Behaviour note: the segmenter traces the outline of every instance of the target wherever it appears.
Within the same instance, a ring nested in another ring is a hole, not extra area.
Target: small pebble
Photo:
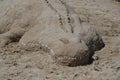
[[[101,71],[101,67],[97,66],[94,66],[94,70],[97,71]]]

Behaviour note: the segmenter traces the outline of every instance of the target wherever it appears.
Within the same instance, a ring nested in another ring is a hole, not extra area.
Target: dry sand
[[[111,0],[65,0],[67,3],[73,7],[83,20],[89,23],[94,26],[95,29],[99,32],[103,39],[105,43],[105,48],[100,51],[96,52],[94,56],[95,60],[92,64],[84,66],[70,67],[58,65],[54,63],[49,54],[46,53],[42,51],[35,51],[37,52],[31,51],[25,51],[20,48],[17,44],[18,44],[18,42],[14,42],[9,44],[3,48],[0,48],[0,80],[120,80],[120,3],[115,2]],[[11,4],[13,0],[5,0],[9,2],[6,5],[4,0],[0,0],[0,21],[5,20],[4,14],[4,10],[7,9],[6,7]],[[35,0],[36,2],[33,1],[36,8],[37,10],[37,4],[38,6],[37,0]],[[5,25],[1,27],[0,28],[0,32],[2,33],[2,29]],[[21,0],[16,0],[16,3],[20,1]],[[27,4],[27,0],[26,0],[24,4]],[[24,19],[29,18],[28,16]],[[7,31],[8,27],[7,29],[3,31]]]

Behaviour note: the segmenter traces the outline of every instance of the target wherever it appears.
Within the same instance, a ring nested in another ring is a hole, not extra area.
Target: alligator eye
[[[69,42],[69,40],[65,38],[60,38],[62,39],[58,39],[65,44],[68,44]]]

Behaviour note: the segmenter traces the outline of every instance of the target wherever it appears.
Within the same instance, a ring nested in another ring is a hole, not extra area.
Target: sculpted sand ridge
[[[104,44],[101,37],[99,35],[90,25],[85,22],[83,22],[77,14],[71,7],[61,0],[44,0],[44,4],[45,8],[40,14],[38,17],[35,17],[39,23],[40,24],[35,25],[29,29],[27,30],[29,31],[23,30],[27,28],[18,29],[21,31],[14,32],[14,30],[10,29],[8,32],[11,32],[9,35],[6,34],[7,32],[0,35],[2,36],[1,40],[2,39],[6,36],[7,37],[6,42],[2,42],[3,44],[3,45],[7,43],[12,39],[20,37],[20,39],[19,43],[26,49],[30,50],[39,49],[37,50],[41,49],[44,51],[45,51],[50,54],[57,63],[64,65],[72,66],[79,65],[83,65],[89,63],[89,61],[94,52],[103,48],[104,46]],[[16,32],[19,32],[19,36],[17,35],[18,33]],[[11,38],[11,34],[13,35]],[[24,33],[25,31],[25,35]],[[34,16],[33,17],[34,19]],[[29,20],[28,21],[29,23]]]

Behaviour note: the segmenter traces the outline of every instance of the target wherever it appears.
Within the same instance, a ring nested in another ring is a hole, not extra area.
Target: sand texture
[[[0,0],[0,80],[120,80],[120,3],[112,0]]]

